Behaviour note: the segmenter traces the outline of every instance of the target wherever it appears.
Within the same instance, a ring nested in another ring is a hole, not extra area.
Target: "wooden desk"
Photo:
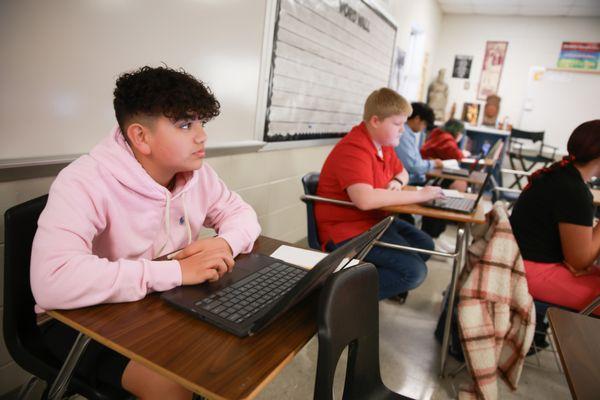
[[[600,343],[598,339],[600,331],[600,319],[575,313],[557,308],[550,308],[547,313],[557,346],[563,368],[565,372],[573,399],[581,400],[594,399],[600,398]]]
[[[591,189],[591,190],[593,197],[593,204],[596,206],[600,206],[600,189]]]
[[[318,294],[315,292],[264,330],[252,337],[239,338],[169,306],[156,293],[136,302],[116,304],[108,304],[67,311],[49,311],[48,314],[110,348],[179,383],[194,392],[213,399],[250,399],[256,396],[304,346],[316,332],[316,313]],[[286,243],[265,237],[259,237],[252,251],[269,255],[279,246]]]
[[[485,181],[486,173],[479,171],[472,171],[469,176],[463,176],[443,173],[441,169],[434,169],[426,173],[427,178],[442,179],[448,179],[452,180],[465,181],[470,184],[478,185],[482,185]]]
[[[482,224],[486,222],[485,213],[486,202],[489,206],[489,201],[481,199],[474,213],[468,214],[442,210],[428,207],[418,204],[401,205],[382,208],[382,210],[394,213],[403,214],[415,214],[435,218],[458,222],[458,228],[454,254],[438,254],[454,259],[450,284],[450,288],[448,292],[448,310],[452,310],[456,296],[457,282],[459,273],[466,258],[466,252],[469,240],[469,224]],[[451,334],[450,329],[452,317],[453,313],[450,313],[450,318],[446,318],[440,356],[440,368],[441,376],[445,378],[445,364],[447,359],[449,342]],[[477,195],[469,193],[461,193],[462,197],[476,199]],[[408,186],[402,190],[417,190],[417,188]],[[389,245],[384,247],[394,247]]]

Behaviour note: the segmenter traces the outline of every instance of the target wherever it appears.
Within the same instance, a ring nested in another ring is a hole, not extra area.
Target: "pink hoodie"
[[[229,190],[209,165],[205,164],[198,170],[180,175],[172,192],[154,181],[135,158],[120,129],[117,127],[87,155],[80,157],[60,172],[50,189],[48,203],[40,217],[33,245],[31,264],[31,288],[37,304],[36,311],[41,312],[45,309],[70,309],[98,304],[139,300],[151,291],[164,291],[180,285],[182,277],[178,261],[150,261],[157,257],[182,248],[196,239],[203,226],[214,228],[220,237],[227,241],[235,254],[250,252],[260,232],[256,214],[237,194]]]

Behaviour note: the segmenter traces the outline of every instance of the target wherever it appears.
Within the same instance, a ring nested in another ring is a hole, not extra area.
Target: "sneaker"
[[[455,251],[455,242],[450,242],[441,238],[437,238],[435,242],[435,250],[437,251],[449,253],[454,253]]]
[[[408,292],[404,292],[390,298],[390,300],[391,300],[399,304],[404,304],[408,295]]]

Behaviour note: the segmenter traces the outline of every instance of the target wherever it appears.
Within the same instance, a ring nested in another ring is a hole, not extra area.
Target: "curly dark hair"
[[[124,135],[128,124],[135,115],[164,116],[172,120],[176,120],[193,117],[206,122],[219,115],[220,111],[220,104],[211,91],[206,85],[182,69],[176,70],[166,67],[154,67],[144,66],[134,71],[121,74],[116,82],[113,104],[117,121]]]

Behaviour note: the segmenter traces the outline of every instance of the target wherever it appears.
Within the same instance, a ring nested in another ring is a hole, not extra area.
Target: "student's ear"
[[[150,155],[151,151],[150,146],[148,142],[149,136],[149,130],[141,124],[137,123],[133,123],[128,126],[126,134],[130,145],[143,155]]]
[[[382,120],[376,115],[373,115],[369,120],[369,124],[374,127],[378,127]]]

